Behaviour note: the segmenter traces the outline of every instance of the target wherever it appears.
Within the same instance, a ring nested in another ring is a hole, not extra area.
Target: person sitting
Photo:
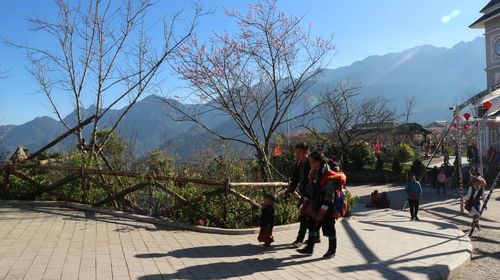
[[[379,199],[378,203],[378,207],[383,208],[389,208],[391,207],[391,203],[390,198],[389,200],[386,192],[383,192]]]
[[[375,190],[375,191],[371,193],[371,199],[370,204],[366,205],[367,207],[386,208],[390,208],[391,203],[390,200],[389,200],[386,192],[382,193],[379,197],[378,190]]]
[[[367,205],[367,207],[376,207],[376,206],[378,202],[379,197],[378,196],[378,190],[375,190],[375,191],[371,193],[371,197],[370,204]]]

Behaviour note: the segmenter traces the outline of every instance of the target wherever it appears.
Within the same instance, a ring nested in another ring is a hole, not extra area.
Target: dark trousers
[[[446,192],[445,183],[439,183],[438,181],[437,188],[437,192],[439,193],[441,188],[443,189],[443,193],[446,194]]]
[[[412,199],[408,199],[408,201],[410,209],[411,218],[419,217],[418,216],[419,205],[419,201],[418,199],[414,200]]]
[[[310,218],[309,223],[309,236],[308,245],[314,245],[314,239],[319,237],[321,229],[324,236],[328,236],[329,244],[328,250],[335,254],[337,246],[336,233],[335,223],[335,219],[330,216],[331,215],[327,213],[321,222],[317,222]]]
[[[309,227],[309,218],[310,217],[301,215],[299,218],[300,227],[299,230],[296,240],[297,241],[302,243],[304,240],[307,230]]]

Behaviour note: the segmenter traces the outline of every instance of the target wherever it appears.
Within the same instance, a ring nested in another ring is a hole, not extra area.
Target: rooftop
[[[485,22],[491,20],[500,16],[500,8],[498,8],[484,15],[468,27],[473,28],[484,28],[485,26]],[[500,3],[500,0],[496,0],[494,1],[499,1]]]

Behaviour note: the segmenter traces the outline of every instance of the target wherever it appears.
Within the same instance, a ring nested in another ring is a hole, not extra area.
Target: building
[[[486,156],[487,151],[491,146],[500,152],[500,0],[492,0],[480,11],[484,15],[471,25],[470,28],[485,29],[486,65],[487,89],[470,99],[470,105],[473,105],[479,118],[481,128],[481,148],[483,156]],[[483,104],[488,103],[492,106],[487,110]]]

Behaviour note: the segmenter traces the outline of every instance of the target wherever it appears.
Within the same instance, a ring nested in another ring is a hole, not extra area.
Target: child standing
[[[270,247],[270,244],[275,241],[272,235],[272,231],[274,224],[274,203],[275,199],[273,195],[265,195],[263,202],[261,205],[260,228],[260,232],[258,238],[258,242],[264,242],[264,247]]]

